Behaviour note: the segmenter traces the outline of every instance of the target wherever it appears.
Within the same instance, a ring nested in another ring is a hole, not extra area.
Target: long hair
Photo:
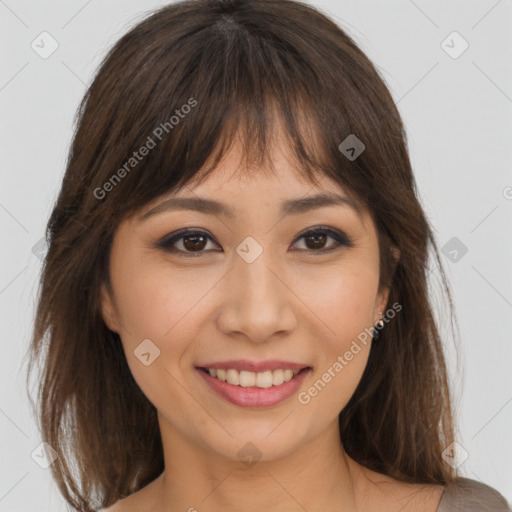
[[[39,362],[37,400],[29,398],[43,437],[60,455],[51,466],[52,475],[66,501],[77,510],[89,511],[112,504],[152,482],[165,468],[156,411],[132,377],[118,336],[105,325],[100,311],[100,286],[109,286],[109,255],[114,232],[121,222],[156,198],[207,177],[236,140],[241,141],[246,168],[255,173],[273,169],[269,156],[273,130],[280,122],[300,173],[313,183],[317,175],[329,176],[367,207],[377,227],[380,258],[380,286],[390,286],[389,303],[400,303],[402,310],[380,333],[379,342],[373,344],[364,374],[351,400],[339,415],[340,441],[349,455],[360,464],[403,481],[446,484],[456,477],[456,471],[443,461],[442,452],[454,439],[446,366],[427,281],[431,255],[436,260],[453,317],[452,300],[432,231],[417,196],[402,120],[381,75],[355,42],[325,14],[307,4],[290,0],[184,0],[152,12],[120,38],[104,58],[77,111],[76,126],[61,188],[46,228],[48,250],[43,263],[33,335],[29,349],[28,379]],[[358,158],[347,158],[343,144],[352,135],[365,145]],[[401,251],[398,263],[393,257],[392,246]]]

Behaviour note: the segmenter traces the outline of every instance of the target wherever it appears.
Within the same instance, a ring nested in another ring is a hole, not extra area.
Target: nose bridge
[[[253,241],[249,240],[248,245],[240,244],[236,255],[234,268],[231,274],[230,295],[228,302],[230,306],[230,315],[229,330],[243,332],[251,341],[263,341],[276,332],[290,329],[294,321],[294,316],[290,307],[291,293],[287,291],[285,284],[274,274],[280,272],[271,268],[274,266],[261,246],[260,251]]]
[[[239,280],[242,296],[246,297],[249,301],[254,300],[259,302],[260,307],[263,306],[262,301],[276,295],[279,291],[276,288],[276,276],[271,272],[269,259],[267,254],[264,250],[252,260],[248,260],[240,255],[235,267],[235,272]]]

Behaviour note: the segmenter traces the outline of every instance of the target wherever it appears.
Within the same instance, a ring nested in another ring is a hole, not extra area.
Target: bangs
[[[304,34],[289,33],[285,20],[276,19],[274,34],[259,33],[258,29],[226,16],[212,22],[211,13],[194,22],[194,27],[180,26],[179,15],[173,16],[170,8],[168,15],[159,17],[160,30],[147,42],[152,52],[130,53],[134,39],[144,38],[144,22],[122,38],[105,60],[104,66],[112,67],[108,60],[118,62],[114,84],[105,82],[110,88],[115,87],[119,92],[114,95],[93,84],[84,101],[84,107],[99,108],[91,132],[103,123],[104,129],[98,134],[99,156],[91,165],[100,167],[91,173],[96,179],[90,186],[101,208],[116,203],[111,219],[130,216],[156,198],[179,190],[187,184],[203,182],[235,144],[239,144],[242,156],[235,173],[276,173],[272,158],[275,150],[284,149],[301,176],[314,185],[318,172],[344,183],[348,195],[357,188],[351,177],[359,164],[346,159],[337,147],[352,131],[347,104],[350,100],[350,88],[343,89],[332,69],[346,66],[328,45],[322,53],[322,41],[318,42],[315,49],[308,43],[308,28],[304,26]],[[100,97],[111,98],[111,104],[102,102]]]
[[[290,164],[298,171],[299,176],[312,184],[317,183],[316,179],[320,169],[327,166],[326,155],[316,127],[312,118],[312,111],[306,114],[304,101],[286,109],[272,98],[268,98],[253,104],[235,104],[227,120],[219,119],[219,135],[213,144],[211,152],[205,155],[199,169],[193,171],[193,176],[187,184],[199,184],[205,181],[212,172],[217,169],[228,153],[236,146],[238,150],[240,159],[231,177],[236,178],[255,175],[270,176],[279,174],[274,165],[274,158],[277,152],[282,152],[287,158],[291,158]],[[309,124],[305,122],[309,118]]]

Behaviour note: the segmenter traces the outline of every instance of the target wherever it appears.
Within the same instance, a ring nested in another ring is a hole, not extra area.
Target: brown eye
[[[310,235],[304,237],[307,247],[313,249],[322,249],[324,246],[329,236],[322,232],[319,233],[321,234],[317,233]]]
[[[353,247],[352,241],[343,233],[327,228],[318,227],[310,230],[299,236],[296,240],[304,239],[305,245],[305,249],[299,249],[304,250],[314,253],[322,253],[329,252],[343,245],[349,247]],[[327,248],[325,247],[328,239],[333,239],[337,243],[328,245]]]
[[[198,234],[196,235],[191,235],[182,237],[183,242],[183,246],[188,250],[193,251],[199,251],[205,248],[206,242],[206,236]]]
[[[165,239],[159,243],[157,245],[167,251],[173,253],[177,253],[184,256],[199,256],[207,251],[204,250],[210,240],[214,242],[213,238],[204,232],[200,231],[194,231],[186,229],[174,234],[170,237]]]
[[[156,246],[165,250],[165,251],[186,257],[199,257],[212,251],[206,249],[210,240],[216,247],[220,247],[214,239],[208,234],[202,231],[188,229],[184,229],[177,232],[159,242]],[[300,251],[304,251],[313,254],[323,254],[335,250],[341,246],[353,247],[353,243],[343,232],[339,232],[329,228],[317,227],[307,231],[298,237],[295,242],[303,239],[305,244],[305,248],[299,248]],[[326,246],[329,239],[336,241],[330,244]]]

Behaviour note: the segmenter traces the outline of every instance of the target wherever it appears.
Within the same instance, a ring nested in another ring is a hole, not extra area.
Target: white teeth
[[[226,381],[230,384],[235,385],[239,385],[240,383],[240,378],[239,374],[236,370],[232,369],[228,369],[226,374],[227,376]]]
[[[215,369],[211,368],[207,370],[211,376],[223,381],[230,383],[228,384],[244,387],[251,387],[268,388],[274,386],[278,386],[289,381],[301,371],[299,370],[284,369],[279,369],[272,371],[257,372],[243,371],[239,372],[234,369]]]
[[[239,374],[239,385],[243,387],[252,387],[256,385],[256,375],[254,372],[242,371]],[[237,370],[232,370],[235,371]]]
[[[256,375],[256,386],[260,388],[267,388],[272,387],[273,383],[273,375],[271,371],[267,371],[263,372],[258,372]]]
[[[280,385],[285,381],[284,378],[284,370],[280,369],[276,370],[275,369],[272,373],[273,377],[272,381],[273,385]]]

